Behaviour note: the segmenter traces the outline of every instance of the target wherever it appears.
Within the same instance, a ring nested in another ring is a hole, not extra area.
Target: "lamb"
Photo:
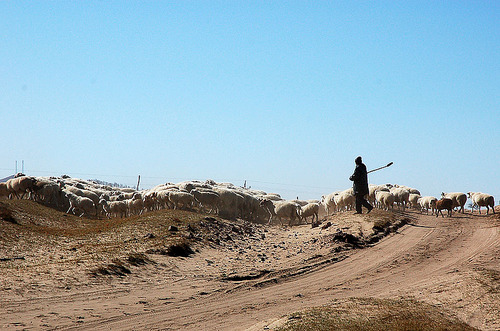
[[[124,201],[112,201],[108,202],[107,200],[103,199],[100,200],[100,205],[102,206],[107,217],[110,218],[113,216],[117,217],[119,214],[121,218],[128,216],[127,215],[128,204]]]
[[[69,203],[69,208],[66,213],[71,212],[76,215],[77,210],[83,212],[78,216],[81,217],[85,214],[89,216],[93,213],[97,214],[97,209],[95,204],[90,198],[84,197],[79,196],[67,190],[63,190],[64,195],[68,199]]]
[[[442,216],[444,219],[444,216],[442,212],[443,209],[447,209],[448,211],[448,216],[450,217],[452,216],[453,204],[453,200],[449,198],[442,198],[436,202],[436,217],[440,216],[439,215],[440,212]]]
[[[481,209],[480,211],[481,206],[486,206],[487,208],[487,214],[489,214],[489,207],[491,207],[493,212],[493,214],[495,214],[494,203],[494,197],[488,194],[483,193],[479,192],[468,192],[468,197],[472,200],[473,204],[473,205],[478,206],[479,212],[480,215],[481,213]]]
[[[437,198],[436,198],[432,196],[425,196],[418,199],[418,204],[420,205],[421,211],[421,213],[424,209],[426,210],[426,214],[428,214],[428,210],[431,209],[431,215],[435,213],[434,212],[436,207]]]
[[[274,202],[267,199],[265,199],[260,202],[261,206],[265,208],[268,212],[270,216],[269,219],[268,224],[270,224],[274,216],[278,217],[280,224],[282,224],[282,218],[289,218],[289,224],[290,226],[295,219],[296,218],[300,219],[301,208],[298,204],[288,201],[278,201]]]
[[[312,216],[312,223],[314,223],[314,219],[316,218],[316,222],[318,222],[318,218],[320,205],[319,203],[309,203],[304,206],[301,207],[300,220],[301,221],[305,219],[307,224],[307,217]]]
[[[190,192],[192,193],[196,201],[201,205],[203,209],[208,208],[209,208],[208,213],[216,212],[216,215],[219,211],[220,205],[220,197],[218,193],[211,191],[201,191],[194,189]]]
[[[381,208],[386,210],[393,209],[393,205],[395,201],[395,196],[390,192],[377,190],[375,193],[376,200]]]
[[[22,199],[27,191],[32,193],[36,182],[36,179],[32,177],[26,176],[22,176],[10,179],[6,182],[7,189],[9,192],[10,197],[13,193],[18,199],[20,198]]]
[[[464,193],[459,192],[447,193],[442,192],[442,195],[441,193],[442,198],[448,198],[452,200],[453,202],[453,208],[458,207],[459,207],[459,212],[461,209],[462,213],[465,213],[464,207],[467,200],[467,195]]]

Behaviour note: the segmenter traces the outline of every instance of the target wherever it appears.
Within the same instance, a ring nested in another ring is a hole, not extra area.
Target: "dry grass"
[[[344,300],[338,300],[328,305],[289,315],[286,324],[278,329],[282,331],[299,330],[353,330],[378,331],[393,330],[397,331],[418,330],[477,330],[447,314],[443,311],[433,306],[412,300],[397,300],[366,298],[352,298]]]

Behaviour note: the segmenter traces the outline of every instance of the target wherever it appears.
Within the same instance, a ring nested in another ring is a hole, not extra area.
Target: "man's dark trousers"
[[[364,199],[364,194],[355,194],[356,202],[356,212],[358,213],[362,213],[362,206],[363,206],[369,210],[373,209],[372,208],[372,207],[366,199]]]

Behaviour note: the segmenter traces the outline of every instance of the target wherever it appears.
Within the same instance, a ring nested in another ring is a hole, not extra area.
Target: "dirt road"
[[[208,279],[202,279],[185,287],[183,294],[174,294],[168,284],[159,283],[155,287],[138,285],[132,289],[125,284],[110,291],[88,291],[71,295],[63,295],[29,302],[30,308],[22,310],[23,302],[11,303],[7,311],[10,319],[24,319],[24,327],[30,327],[29,321],[51,316],[51,312],[59,315],[57,324],[52,320],[51,327],[66,329],[109,330],[155,329],[212,330],[264,330],[277,325],[284,315],[295,311],[328,303],[332,300],[350,297],[411,298],[438,306],[471,325],[483,330],[500,330],[500,221],[489,217],[454,214],[453,218],[440,218],[412,213],[413,221],[372,247],[347,252],[341,257],[305,270],[294,268],[280,274],[271,274],[222,286],[215,285]],[[62,316],[73,314],[76,305],[82,314],[82,321],[63,320]],[[8,315],[0,314],[3,319]]]

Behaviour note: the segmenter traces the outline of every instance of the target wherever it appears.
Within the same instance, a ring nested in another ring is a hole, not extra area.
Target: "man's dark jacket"
[[[353,174],[350,178],[350,180],[354,182],[353,185],[353,189],[355,194],[360,194],[365,195],[369,193],[368,182],[366,166],[362,163],[361,163],[357,165]]]

